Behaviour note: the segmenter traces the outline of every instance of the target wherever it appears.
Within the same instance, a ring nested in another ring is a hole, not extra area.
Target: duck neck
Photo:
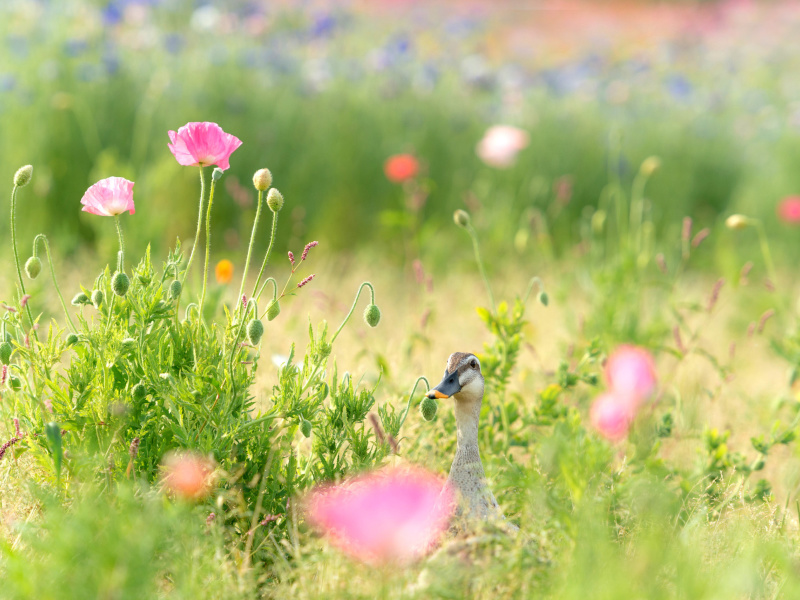
[[[476,398],[456,399],[455,404],[455,413],[457,428],[457,448],[451,471],[460,468],[474,467],[468,470],[478,472],[482,477],[483,471],[480,459],[478,443],[478,427],[481,405],[481,397]],[[480,469],[475,469],[476,465]]]

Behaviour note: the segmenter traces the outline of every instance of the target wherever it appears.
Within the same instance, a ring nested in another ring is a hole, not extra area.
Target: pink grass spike
[[[656,372],[653,359],[649,352],[642,348],[630,345],[622,345],[615,350],[608,359],[605,368],[605,374],[609,387],[614,394],[628,398],[637,407],[652,394],[656,385]]]
[[[419,468],[388,468],[373,472],[337,486],[321,487],[311,493],[307,503],[309,520],[329,538],[332,543],[353,557],[371,564],[382,563],[406,564],[421,557],[431,550],[447,527],[453,508],[452,499],[443,489],[443,483],[438,477]]]
[[[301,262],[305,260],[306,260],[307,257],[310,249],[319,245],[319,241],[313,241],[308,243],[305,247],[303,252],[301,256]]]
[[[232,153],[242,144],[241,140],[230,134],[224,132],[218,124],[210,122],[191,122],[179,128],[177,132],[169,130],[168,134],[171,142],[168,146],[179,164],[186,166],[204,166],[215,165],[224,171],[230,167],[229,160]]]
[[[300,288],[304,286],[310,282],[315,276],[315,274],[311,274],[297,284],[297,287]]]
[[[81,200],[82,210],[100,216],[116,216],[127,211],[131,214],[136,213],[133,198],[133,192],[134,182],[120,177],[110,177],[97,182],[88,189]]]
[[[294,254],[290,251],[288,251],[288,257],[292,266],[294,267],[295,263],[295,261]]]
[[[608,392],[595,399],[590,410],[590,419],[592,424],[603,437],[612,441],[617,441],[625,437],[635,416],[636,408],[629,397],[612,392]]]

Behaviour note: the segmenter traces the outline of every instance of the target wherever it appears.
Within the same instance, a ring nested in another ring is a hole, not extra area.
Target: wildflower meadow
[[[771,599],[800,597],[800,281],[797,270],[800,199],[799,3],[789,0],[702,2],[296,2],[160,0],[7,0],[0,4],[0,187],[8,216],[0,231],[0,599],[335,598]]]

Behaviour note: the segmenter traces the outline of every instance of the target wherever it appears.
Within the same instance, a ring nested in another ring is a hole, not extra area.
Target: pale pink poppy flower
[[[653,359],[649,352],[642,348],[630,345],[622,345],[615,350],[608,359],[605,366],[605,375],[609,387],[615,394],[627,397],[637,406],[652,394],[656,385],[656,372]]]
[[[789,196],[780,201],[777,207],[777,214],[781,220],[788,224],[795,225],[800,224],[800,196]]]
[[[88,188],[81,200],[82,210],[94,214],[102,216],[116,216],[128,210],[131,215],[135,213],[133,194],[134,182],[120,177],[109,177],[98,182]]]
[[[497,125],[489,128],[476,147],[476,153],[483,162],[490,166],[497,168],[508,168],[516,162],[517,154],[529,144],[529,134],[523,130],[509,125]]]
[[[608,391],[595,399],[590,410],[590,419],[592,424],[603,437],[613,441],[617,441],[625,437],[635,416],[635,406],[628,397]]]
[[[369,564],[384,563],[407,564],[430,551],[447,527],[453,508],[452,497],[443,488],[443,483],[438,477],[419,468],[389,468],[365,475],[340,485],[319,488],[311,494],[307,503],[309,520],[318,528],[338,547],[352,556]]]
[[[243,143],[233,135],[224,132],[218,124],[209,122],[189,122],[176,132],[170,130],[168,134],[171,142],[168,146],[179,164],[186,166],[204,166],[215,165],[224,171],[228,169],[230,155]]]
[[[214,483],[214,464],[207,458],[191,453],[180,454],[171,452],[164,460],[163,467],[163,482],[165,489],[175,496],[188,500],[199,500],[207,496],[212,490]]]

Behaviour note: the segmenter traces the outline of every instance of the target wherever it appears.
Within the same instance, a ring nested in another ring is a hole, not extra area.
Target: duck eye
[[[478,364],[476,360],[473,360],[470,364],[471,367],[475,369],[477,369],[478,368]]]

